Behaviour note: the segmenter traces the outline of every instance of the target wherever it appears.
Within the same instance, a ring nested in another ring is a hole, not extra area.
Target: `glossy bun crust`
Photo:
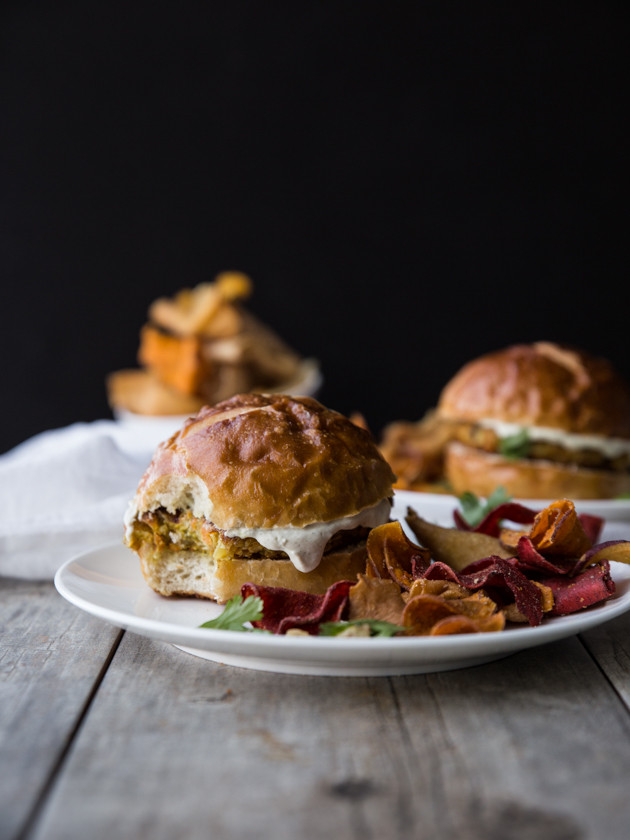
[[[139,512],[163,503],[172,488],[188,487],[190,508],[195,508],[219,529],[300,526],[350,516],[391,496],[395,477],[376,446],[370,434],[339,413],[328,409],[312,398],[277,395],[245,394],[203,408],[169,439],[160,445],[138,488],[135,503]]]
[[[438,404],[438,412],[443,418],[467,422],[490,419],[530,426],[549,427],[580,434],[596,434],[611,437],[630,438],[630,388],[607,360],[592,356],[583,351],[546,342],[519,344],[483,356],[466,364],[443,389]]]

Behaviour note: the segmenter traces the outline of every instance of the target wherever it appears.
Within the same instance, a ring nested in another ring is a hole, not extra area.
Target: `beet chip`
[[[604,523],[604,518],[592,514],[580,513],[578,517],[587,536],[593,544],[597,542],[601,533]]]
[[[526,572],[536,572],[542,574],[574,574],[580,562],[574,558],[550,560],[537,551],[531,539],[526,536],[524,536],[519,539],[517,546],[518,564],[518,568]]]
[[[550,615],[563,615],[570,614],[608,599],[615,593],[615,585],[610,575],[609,562],[605,562],[600,565],[591,566],[575,577],[569,577],[565,575],[550,576],[544,579],[544,584],[552,590],[554,601],[554,605],[551,611]]]
[[[458,574],[444,564],[433,563],[424,575],[428,578],[454,580],[463,586],[474,591],[480,589],[497,591],[506,604],[513,599],[520,613],[524,615],[532,627],[541,624],[543,614],[542,595],[541,590],[518,569],[514,560],[495,557],[489,557],[471,564]]]
[[[453,513],[454,520],[457,528],[461,530],[466,530],[478,532],[494,537],[498,537],[500,533],[500,522],[503,520],[509,520],[521,524],[531,524],[536,516],[536,512],[518,503],[512,502],[504,502],[496,507],[486,515],[480,523],[474,527],[469,525],[457,509]]]
[[[279,587],[272,587],[246,583],[240,588],[243,599],[251,595],[261,597],[263,604],[263,618],[252,623],[254,627],[278,634],[284,634],[290,629],[298,628],[317,636],[320,623],[343,620],[347,611],[349,602],[348,592],[355,582],[349,581],[339,581],[329,587],[325,594],[321,595]]]

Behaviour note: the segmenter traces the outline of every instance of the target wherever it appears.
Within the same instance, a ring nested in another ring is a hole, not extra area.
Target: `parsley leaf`
[[[236,595],[226,603],[223,611],[219,616],[200,625],[201,628],[230,630],[235,631],[248,631],[252,629],[243,625],[247,622],[258,620],[263,617],[263,603],[261,598],[257,596],[249,596],[245,599],[240,595]]]
[[[485,501],[471,492],[467,491],[458,497],[461,508],[462,518],[473,528],[480,524],[487,515],[498,506],[511,500],[511,498],[502,486],[498,486],[493,492]]]
[[[390,637],[400,632],[405,631],[406,628],[389,622],[375,619],[368,619],[364,618],[349,621],[325,622],[321,624],[319,634],[326,636],[337,636],[349,627],[361,625],[368,625],[370,629],[370,637]]]
[[[522,428],[517,432],[499,440],[498,452],[505,457],[515,459],[527,457],[529,455],[531,442],[526,428]]]

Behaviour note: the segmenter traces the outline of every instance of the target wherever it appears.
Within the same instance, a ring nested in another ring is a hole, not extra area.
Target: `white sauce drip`
[[[618,438],[610,438],[599,435],[569,433],[559,429],[548,427],[524,426],[522,424],[505,422],[489,419],[478,420],[479,425],[492,429],[501,439],[518,433],[525,427],[530,439],[559,444],[569,450],[592,449],[599,451],[609,458],[613,458],[630,452],[630,440]]]
[[[391,506],[390,499],[384,499],[376,505],[365,509],[354,515],[339,519],[321,523],[315,523],[302,527],[248,528],[244,527],[225,530],[226,536],[240,538],[253,538],[268,550],[285,552],[295,567],[302,572],[311,572],[319,565],[326,545],[331,537],[340,530],[348,530],[361,526],[372,528],[388,522]]]

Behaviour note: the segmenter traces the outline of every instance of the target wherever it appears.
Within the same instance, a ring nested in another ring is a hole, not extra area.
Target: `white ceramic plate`
[[[611,564],[617,591],[614,598],[578,614],[548,619],[539,627],[523,627],[497,632],[442,637],[376,638],[293,637],[202,629],[198,626],[219,614],[223,608],[211,602],[198,599],[161,597],[149,588],[142,577],[136,556],[122,545],[112,545],[91,551],[65,563],[55,575],[55,584],[60,594],[72,604],[111,624],[150,638],[170,643],[187,652],[211,661],[259,670],[298,674],[341,676],[367,676],[427,673],[468,667],[499,659],[519,651],[574,635],[618,616],[630,609],[630,567],[616,563]]]
[[[412,506],[428,511],[424,518],[434,517],[437,522],[453,525],[452,511],[458,506],[458,501],[455,496],[447,494],[437,494],[409,491],[398,491],[398,495],[408,497]],[[577,511],[603,517],[608,522],[630,522],[630,499],[599,499],[595,500],[576,500],[574,503]],[[556,499],[514,499],[512,500],[534,510],[539,510],[551,504]]]

